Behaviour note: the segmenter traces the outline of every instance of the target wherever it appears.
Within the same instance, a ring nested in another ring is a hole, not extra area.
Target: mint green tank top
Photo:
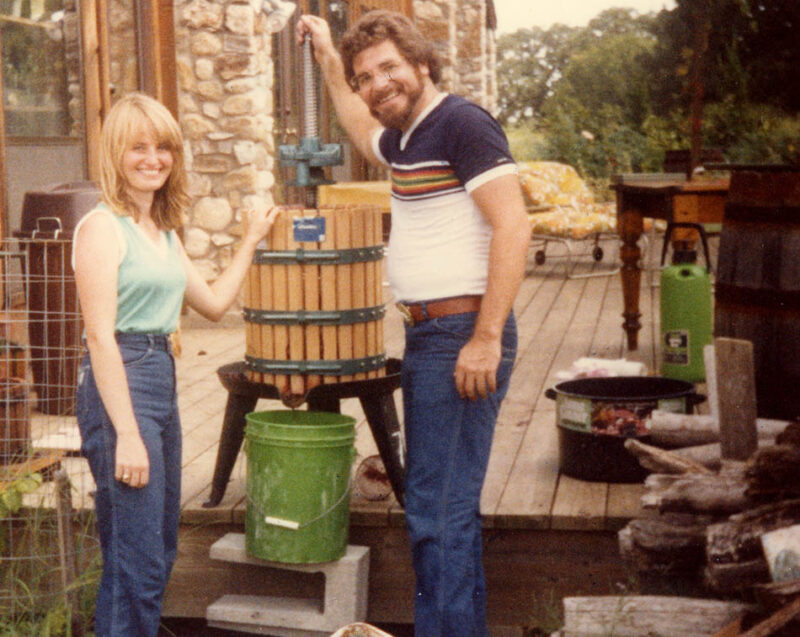
[[[139,230],[131,217],[114,215],[121,227],[126,245],[125,254],[118,269],[118,295],[117,314],[115,330],[121,332],[167,334],[176,331],[186,286],[186,277],[178,246],[179,239],[175,231],[162,231],[161,235],[166,245],[157,246]]]

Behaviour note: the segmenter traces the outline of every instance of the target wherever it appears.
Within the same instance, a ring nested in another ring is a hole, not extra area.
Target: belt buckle
[[[404,323],[410,326],[414,326],[415,322],[414,318],[408,306],[402,302],[398,302],[395,304],[403,319]]]

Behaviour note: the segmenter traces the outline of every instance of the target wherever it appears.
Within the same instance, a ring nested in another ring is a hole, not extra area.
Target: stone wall
[[[190,193],[193,203],[185,226],[184,239],[187,252],[206,280],[213,280],[227,266],[240,236],[243,210],[267,208],[274,182],[273,101],[273,67],[271,57],[271,34],[267,31],[265,15],[260,11],[261,0],[175,0],[176,55],[179,90],[179,118],[185,138]]]
[[[438,44],[438,50],[444,62],[443,79],[439,86],[443,90],[467,97],[492,112],[496,109],[496,46],[493,32],[487,30],[487,0],[414,0],[415,21],[423,34]]]
[[[457,93],[458,82],[455,75],[457,54],[456,37],[457,33],[455,17],[459,0],[414,0],[414,16],[416,25],[425,36],[436,44],[436,49],[443,62],[442,79],[439,84],[439,88],[445,91]]]

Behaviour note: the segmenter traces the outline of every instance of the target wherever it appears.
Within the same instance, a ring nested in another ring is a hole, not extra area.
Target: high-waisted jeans
[[[480,500],[499,406],[507,390],[517,347],[516,325],[512,314],[505,325],[502,342],[502,357],[497,376],[498,390],[485,399],[461,399],[455,387],[454,372],[457,355],[473,334],[476,312],[428,320],[406,328],[406,348],[402,369],[402,383],[407,453],[406,482],[406,517],[416,578],[415,605],[415,634],[419,637],[485,637],[488,633],[486,614],[486,593],[482,559]]]
[[[95,507],[103,561],[95,615],[95,632],[98,637],[156,637],[158,630],[163,594],[176,556],[180,500],[181,456],[181,432],[176,395],[175,365],[167,337],[162,335],[118,334],[117,339],[123,360],[134,410],[141,436],[149,456],[149,482],[144,488],[132,488],[115,479],[116,433],[98,392],[88,355],[84,357],[80,367],[77,396],[77,412],[82,441],[82,451],[88,460],[96,485]]]

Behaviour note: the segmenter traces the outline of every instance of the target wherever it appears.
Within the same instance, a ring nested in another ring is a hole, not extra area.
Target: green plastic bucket
[[[323,412],[281,410],[249,413],[246,417],[247,478],[246,483],[247,502],[245,526],[246,551],[251,556],[270,561],[301,564],[333,561],[341,558],[346,552],[349,526],[349,503],[351,466],[354,456],[355,419],[345,415]]]

